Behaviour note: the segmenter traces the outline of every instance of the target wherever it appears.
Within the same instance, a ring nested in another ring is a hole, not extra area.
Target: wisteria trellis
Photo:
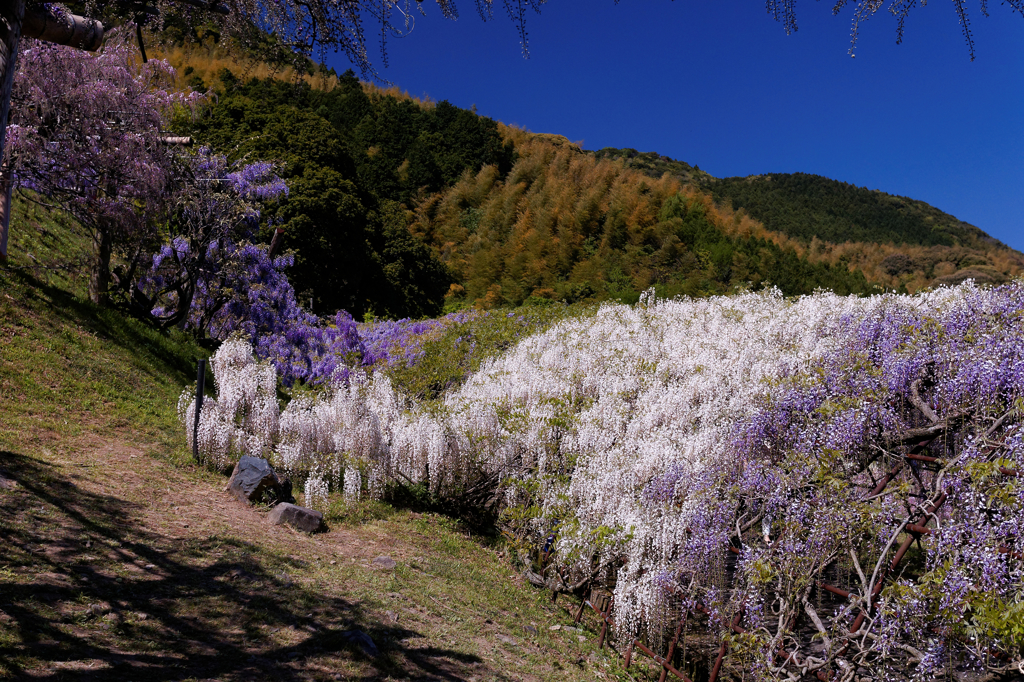
[[[719,674],[750,679],[927,679],[947,673],[1009,674],[1024,662],[1024,488],[1017,473],[1024,467],[1024,434],[1015,430],[1024,398],[1024,283],[1017,281],[991,290],[967,284],[914,296],[839,297],[823,293],[790,301],[773,292],[699,300],[643,301],[637,306],[607,305],[591,318],[565,321],[487,363],[462,386],[431,404],[415,404],[380,374],[359,372],[323,395],[296,399],[279,412],[273,396],[273,369],[256,361],[245,342],[226,342],[214,359],[219,395],[201,415],[200,446],[211,457],[231,458],[237,452],[261,452],[309,482],[310,498],[321,499],[328,484],[351,494],[380,494],[392,480],[420,482],[442,495],[456,495],[482,475],[500,478],[506,527],[528,545],[554,534],[554,550],[542,576],[557,591],[606,585],[614,590],[616,636],[659,644],[663,622],[691,614],[686,627],[721,635],[735,623]],[[886,572],[897,538],[916,538],[901,572]],[[719,646],[691,645],[696,664],[710,666]],[[838,598],[818,585],[845,579],[851,598]],[[180,407],[190,425],[188,397]]]

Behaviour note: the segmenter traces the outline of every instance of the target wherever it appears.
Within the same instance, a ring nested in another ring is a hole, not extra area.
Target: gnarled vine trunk
[[[101,223],[96,228],[93,234],[93,262],[88,291],[91,302],[98,305],[106,305],[108,298],[108,294],[111,277],[110,272],[110,263],[113,241],[110,227]]]

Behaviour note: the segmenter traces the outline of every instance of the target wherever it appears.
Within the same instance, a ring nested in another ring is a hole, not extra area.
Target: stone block
[[[287,478],[281,479],[265,459],[246,455],[241,457],[235,466],[227,485],[226,490],[232,493],[241,501],[251,504],[265,502],[272,504],[279,502],[291,502],[291,483]]]
[[[282,503],[275,506],[268,516],[268,522],[274,525],[286,524],[305,532],[314,532],[320,529],[323,522],[323,515],[319,512],[289,503]]]

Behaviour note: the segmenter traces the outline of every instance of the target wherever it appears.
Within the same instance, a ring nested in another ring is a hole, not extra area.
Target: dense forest
[[[489,164],[503,174],[512,167],[512,147],[501,139],[496,122],[444,102],[428,107],[391,96],[369,97],[352,73],[343,75],[328,93],[305,84],[266,78],[240,82],[229,70],[220,71],[218,83],[219,94],[198,118],[179,120],[178,128],[234,159],[279,161],[279,173],[289,184],[289,196],[273,212],[272,220],[284,229],[286,247],[296,252],[296,264],[289,275],[303,300],[312,299],[314,309],[322,313],[344,308],[356,315],[419,316],[438,313],[452,279],[445,264],[409,233],[404,206],[420,195],[438,192],[463,174]]]
[[[284,246],[297,254],[291,276],[299,295],[321,313],[343,308],[358,316],[424,316],[471,305],[490,307],[556,300],[636,300],[640,292],[653,286],[663,295],[705,295],[773,284],[789,295],[827,288],[842,293],[866,293],[868,279],[843,263],[814,262],[789,245],[733,229],[735,220],[717,209],[709,197],[675,178],[654,180],[618,160],[600,159],[557,136],[536,135],[505,126],[445,102],[422,102],[362,85],[351,72],[336,78],[330,90],[268,78],[241,79],[222,68],[213,84],[216,94],[199,116],[178,120],[178,129],[234,159],[276,160],[291,192],[272,212],[271,224],[284,229]],[[200,77],[191,75],[193,86],[207,87]]]
[[[995,242],[980,230],[923,202],[904,197],[896,196],[811,174],[795,173],[791,174],[772,174],[707,181],[703,183],[717,200],[730,200],[734,208],[743,209],[770,229],[806,241],[816,238],[835,243],[849,241],[906,244],[926,246],[977,246],[981,241]]]
[[[862,271],[869,282],[900,291],[915,291],[928,286],[956,284],[971,278],[981,283],[1000,283],[1024,271],[1024,257],[975,227],[924,202],[809,174],[770,174],[719,179],[696,167],[656,153],[625,149],[606,148],[590,153],[597,158],[614,159],[655,179],[667,174],[711,194],[720,211],[755,220],[761,228],[754,231],[784,247],[793,248],[814,262],[821,261]]]
[[[506,134],[514,141],[519,160],[504,179],[494,168],[485,168],[475,176],[466,176],[447,193],[433,196],[419,203],[411,229],[441,253],[459,282],[451,294],[487,306],[516,304],[543,298],[572,301],[586,299],[635,301],[643,290],[653,286],[660,295],[705,295],[773,284],[787,294],[809,293],[819,287],[846,293],[865,292],[869,285],[861,273],[823,263],[815,263],[766,239],[735,233],[731,220],[717,210],[709,197],[670,177],[655,180],[612,161],[596,159],[565,139],[508,129]]]

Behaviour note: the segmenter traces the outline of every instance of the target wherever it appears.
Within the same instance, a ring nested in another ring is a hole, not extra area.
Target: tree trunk
[[[95,230],[93,240],[94,263],[88,290],[90,300],[96,305],[103,305],[107,304],[110,279],[110,262],[112,251],[112,236],[107,225],[101,224]]]
[[[6,260],[8,252],[8,240],[11,206],[12,186],[13,185],[8,163],[3,163],[0,167],[0,261]]]
[[[25,6],[25,0],[15,0],[0,3],[0,163],[4,155],[6,139],[6,129],[9,117],[11,96],[18,46]],[[3,173],[3,180],[7,181],[0,187],[0,259],[5,259],[7,255],[7,239],[10,216],[10,194],[9,174]]]

